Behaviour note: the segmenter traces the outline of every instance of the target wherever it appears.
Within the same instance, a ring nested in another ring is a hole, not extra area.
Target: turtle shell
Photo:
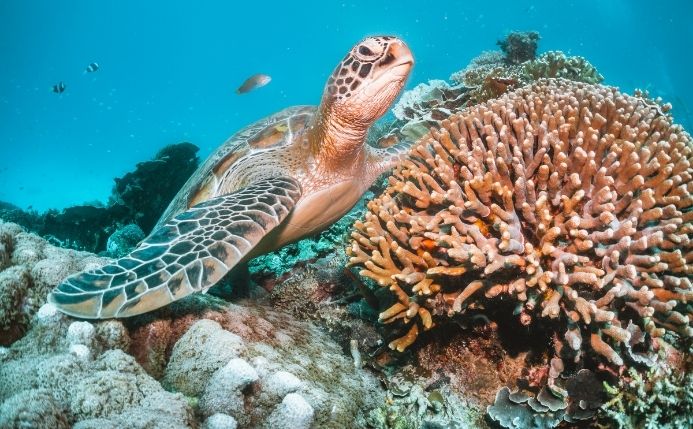
[[[174,198],[156,225],[155,229],[178,214],[196,205],[215,197],[236,191],[259,179],[279,174],[291,175],[290,163],[281,162],[286,158],[279,155],[300,138],[305,138],[304,132],[310,123],[316,111],[316,106],[293,106],[264,118],[240,130],[220,145],[192,175]]]

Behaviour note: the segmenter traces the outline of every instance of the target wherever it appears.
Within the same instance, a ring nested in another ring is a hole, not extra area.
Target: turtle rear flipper
[[[277,226],[288,216],[301,195],[300,183],[289,177],[276,177],[257,182],[234,193],[211,199],[189,209],[170,220],[148,237],[130,254],[102,268],[70,276],[54,289],[48,299],[66,314],[85,318],[103,318],[132,316],[155,309],[193,293],[211,287],[252,250],[266,234]]]

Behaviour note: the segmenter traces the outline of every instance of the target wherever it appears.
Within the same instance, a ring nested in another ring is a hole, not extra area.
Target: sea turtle
[[[323,230],[346,213],[380,174],[394,166],[409,147],[405,142],[386,148],[375,148],[365,144],[368,128],[386,112],[403,87],[413,65],[412,53],[404,42],[395,37],[382,36],[366,38],[354,46],[329,77],[319,107],[301,106],[288,108],[242,129],[214,151],[186,183],[168,207],[151,234],[130,254],[98,269],[79,273],[66,279],[52,291],[48,299],[64,313],[85,318],[104,318],[133,316],[158,308],[195,292],[206,291],[234,267],[254,257]]]

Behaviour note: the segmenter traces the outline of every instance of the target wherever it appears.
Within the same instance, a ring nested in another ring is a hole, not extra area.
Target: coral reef
[[[54,247],[36,235],[25,232],[19,225],[0,221],[0,345],[9,345],[24,334],[32,317],[44,302],[51,289],[66,276],[75,272],[100,266],[106,260],[88,253]]]
[[[352,361],[332,339],[312,322],[299,321],[282,310],[261,305],[247,306],[234,305],[207,295],[193,295],[193,299],[173,306],[169,311],[161,310],[152,321],[140,320],[130,327],[131,339],[130,350],[139,350],[137,356],[147,369],[149,362],[164,362],[162,383],[167,389],[197,398],[197,411],[204,419],[220,413],[233,418],[240,427],[273,427],[278,419],[293,423],[285,427],[300,427],[304,423],[312,427],[364,427],[366,417],[373,406],[382,402],[384,394],[378,380],[366,370],[355,367]]]
[[[439,122],[469,106],[490,100],[519,87],[536,81],[543,78],[564,78],[580,82],[599,83],[604,79],[584,57],[566,55],[557,51],[549,51],[536,58],[539,36],[536,32],[517,33],[513,32],[497,43],[503,51],[487,51],[472,60],[463,70],[453,73],[450,77],[451,83],[441,80],[431,80],[405,92],[392,110],[396,120],[379,130],[378,146],[387,146],[402,141],[416,141],[427,133],[431,127],[438,128]]]
[[[490,418],[496,421],[503,427],[511,429],[536,428],[552,428],[564,421],[573,423],[593,417],[599,408],[604,402],[602,385],[597,378],[591,371],[584,369],[565,381],[567,393],[565,398],[556,396],[547,386],[542,387],[538,394],[534,395],[530,392],[521,391],[511,392],[506,386],[498,391],[494,404],[488,407],[488,414]]]
[[[199,148],[191,143],[180,143],[167,146],[157,153],[154,159],[138,164],[135,170],[120,178],[115,178],[115,185],[107,206],[99,203],[73,206],[60,211],[51,209],[42,215],[30,210],[26,211],[7,203],[0,202],[0,219],[19,224],[28,230],[48,239],[54,245],[92,252],[100,252],[106,249],[108,238],[122,227],[134,223],[145,233],[149,233],[168,204],[197,167],[199,160],[196,154]]]
[[[672,428],[693,427],[693,374],[691,370],[693,359],[689,343],[688,347],[680,361],[671,364],[672,356],[676,356],[677,352],[670,349],[662,351],[668,361],[666,365],[660,365],[649,369],[646,373],[642,374],[631,368],[612,386],[606,387],[610,399],[599,411],[597,424],[601,427],[618,428],[622,429],[635,427],[660,428]]]
[[[564,78],[579,82],[595,84],[603,82],[603,76],[585,58],[578,56],[567,56],[559,51],[549,51],[539,56],[520,63],[509,63],[506,57],[499,52],[492,51],[483,53],[472,61],[466,68],[451,75],[450,79],[457,84],[471,88],[468,94],[468,104],[474,104],[484,102],[512,90],[544,78]]]
[[[192,409],[182,395],[167,392],[137,364],[133,357],[126,354],[122,349],[127,347],[130,341],[121,322],[109,321],[94,323],[73,321],[56,311],[52,304],[44,304],[34,318],[31,330],[21,339],[0,354],[0,401],[4,401],[0,411],[0,427],[77,427],[83,428],[124,427],[167,427],[176,428],[189,427],[194,423]]]
[[[503,39],[498,41],[497,43],[504,55],[504,59],[506,63],[515,65],[518,64],[535,59],[538,42],[540,38],[537,32],[532,31],[530,32],[511,32]]]
[[[374,280],[392,298],[384,299],[380,322],[393,326],[390,347],[401,351],[410,346],[421,332],[432,329],[437,320],[492,306],[495,299],[510,298],[516,302],[515,313],[524,326],[541,319],[555,321],[554,352],[548,382],[555,393],[566,394],[555,382],[567,366],[596,358],[613,367],[651,361],[655,339],[668,332],[691,337],[691,228],[693,177],[691,170],[693,151],[689,135],[650,105],[608,87],[548,79],[451,117],[414,147],[408,160],[396,170],[385,193],[371,202],[364,222],[355,222],[350,264],[361,267],[361,274]]]
[[[191,143],[184,142],[179,144],[169,145],[160,150],[152,160],[138,163],[135,170],[115,179],[115,185],[109,203],[113,205],[121,205],[127,208],[129,222],[135,223],[147,234],[149,233],[173,198],[196,169],[199,162],[197,155],[199,148]]]
[[[563,78],[579,82],[595,84],[603,82],[603,77],[598,72],[585,58],[578,56],[567,56],[559,51],[549,51],[536,58],[539,36],[537,32],[512,32],[504,39],[497,42],[502,51],[487,51],[474,58],[466,68],[452,74],[449,79],[456,84],[467,88],[466,99],[467,105],[481,103],[497,97],[509,91],[531,83],[543,78]]]
[[[140,241],[144,240],[145,235],[141,228],[135,224],[129,224],[117,230],[107,239],[106,251],[109,257],[118,258],[126,255],[135,248]]]
[[[414,142],[427,133],[432,126],[436,126],[438,122],[446,118],[464,106],[469,98],[467,94],[471,89],[461,85],[452,86],[442,80],[431,80],[427,83],[423,83],[404,93],[393,109],[393,114],[402,125],[397,132],[400,136]],[[390,134],[383,139],[386,140]]]

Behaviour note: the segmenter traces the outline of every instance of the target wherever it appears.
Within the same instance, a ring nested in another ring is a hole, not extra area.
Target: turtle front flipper
[[[102,268],[70,276],[54,289],[48,299],[66,314],[85,318],[103,318],[132,316],[158,308],[195,292],[206,290],[218,281],[260,242],[263,237],[285,219],[301,196],[301,188],[297,181],[288,177],[277,177],[259,181],[234,193],[215,198],[195,206],[175,217],[156,230],[130,254]]]

